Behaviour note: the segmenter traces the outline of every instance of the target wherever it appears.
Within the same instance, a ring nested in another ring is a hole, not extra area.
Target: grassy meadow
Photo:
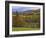
[[[40,29],[38,28],[26,28],[22,27],[16,28],[13,27],[12,31],[25,31],[30,30],[34,30],[35,31]]]
[[[40,15],[31,15],[25,16],[21,15],[17,16],[16,15],[14,16],[13,14],[12,18],[13,16],[13,29],[11,30],[15,31],[19,31],[30,30],[39,30],[40,29],[40,25],[39,21],[40,19]]]

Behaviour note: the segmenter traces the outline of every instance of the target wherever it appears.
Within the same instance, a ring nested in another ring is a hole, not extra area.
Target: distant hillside
[[[12,13],[13,15],[17,14],[22,15],[26,15],[30,14],[28,15],[33,14],[40,14],[40,9],[36,10],[29,10],[21,12],[19,12],[17,11]]]

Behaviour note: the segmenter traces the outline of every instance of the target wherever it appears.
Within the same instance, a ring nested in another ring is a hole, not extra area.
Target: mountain
[[[28,10],[20,12],[17,11],[12,13],[13,14],[25,15],[36,14],[40,14],[40,9],[36,10]]]
[[[25,11],[24,10],[23,15],[29,15],[36,14],[40,14],[40,9],[36,10],[31,10]]]

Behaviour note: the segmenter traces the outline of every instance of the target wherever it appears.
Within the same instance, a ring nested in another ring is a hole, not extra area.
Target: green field
[[[12,31],[23,31],[32,30],[37,31],[35,30],[40,30],[40,14],[39,13],[35,13],[35,12],[29,15],[29,14],[22,15],[16,14],[12,15]]]
[[[14,17],[13,15],[13,20],[12,31],[23,31],[30,30],[34,30],[35,31],[40,29],[40,25],[39,21],[40,19],[40,15],[29,15],[27,16],[17,16],[17,20],[15,15]],[[29,19],[29,23],[28,21]],[[31,20],[31,21],[30,22],[30,20]]]
[[[14,27],[13,26],[12,31],[22,31],[33,30],[35,31],[41,29],[39,28],[26,28],[22,27],[18,28]]]

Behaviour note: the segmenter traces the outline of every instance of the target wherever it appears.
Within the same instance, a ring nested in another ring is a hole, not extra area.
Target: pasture
[[[12,24],[13,28],[12,26],[12,31],[19,31],[32,30],[39,30],[40,28],[40,15],[24,15],[26,16],[22,15],[18,15],[20,16],[13,15],[12,18],[13,16],[12,20],[13,18],[13,26]]]

